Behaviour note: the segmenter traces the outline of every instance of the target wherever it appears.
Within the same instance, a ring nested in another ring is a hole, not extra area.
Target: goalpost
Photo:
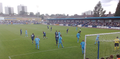
[[[114,51],[114,39],[118,36],[120,39],[120,32],[112,32],[110,33],[106,33],[92,34],[85,35],[85,42],[84,55],[84,59],[88,58],[91,59],[98,59],[102,57],[106,58],[104,57],[108,56],[109,58],[110,55],[120,53],[120,50],[116,51],[118,52]],[[99,41],[100,43],[95,44],[97,45],[94,44],[96,40],[97,35],[99,35]]]

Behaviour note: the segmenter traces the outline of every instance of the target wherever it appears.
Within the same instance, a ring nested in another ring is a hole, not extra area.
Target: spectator
[[[105,59],[103,57],[100,59]]]
[[[120,59],[120,55],[118,53],[116,56],[117,59]]]
[[[106,59],[111,59],[108,57],[106,57]]]
[[[114,56],[112,55],[110,55],[110,59],[114,59]]]

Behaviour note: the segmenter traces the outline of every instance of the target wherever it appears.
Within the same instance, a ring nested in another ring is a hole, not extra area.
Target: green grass
[[[83,57],[80,46],[80,43],[77,43],[77,40],[76,35],[78,31],[76,31],[76,27],[72,27],[58,26],[53,26],[52,25],[53,29],[52,31],[48,30],[46,25],[0,25],[0,59],[9,59],[9,57],[10,55],[11,59],[83,59]],[[84,38],[86,34],[92,34],[103,33],[114,32],[118,32],[119,30],[100,29],[92,28],[82,28],[82,31],[80,41],[81,42]],[[55,37],[54,35],[56,30],[59,31],[60,29],[62,36],[63,40],[64,40],[63,44],[64,48],[61,47],[61,44],[59,50],[58,47],[56,45],[55,41]],[[40,38],[40,50],[35,49],[35,44],[32,44],[32,40],[30,38],[30,35],[33,33]],[[90,38],[92,39],[86,41],[92,45],[87,45],[93,47],[96,51],[97,49],[97,44],[95,48],[94,43],[95,39],[94,38]],[[43,35],[42,32],[45,31],[47,35],[48,39],[43,39]],[[118,52],[112,52],[110,53],[106,52],[105,56],[107,55],[114,54]],[[28,35],[29,37],[25,37],[25,32],[26,28],[28,31]],[[22,29],[23,33],[22,37],[21,35],[20,37],[20,29]],[[69,32],[70,33],[66,34],[66,29],[69,28]],[[87,50],[87,52],[94,52],[94,50]],[[102,55],[101,54],[103,53],[100,53],[100,56],[101,58],[102,56],[105,57]],[[96,57],[96,53],[95,56],[94,55],[90,57],[95,57]],[[108,43],[108,47],[109,45],[111,43]],[[103,48],[105,47],[100,47]],[[109,48],[108,49],[110,52]],[[102,48],[101,51],[103,50]],[[49,27],[51,27],[50,25]]]

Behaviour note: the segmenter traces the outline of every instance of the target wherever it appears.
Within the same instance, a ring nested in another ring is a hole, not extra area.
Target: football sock
[[[37,49],[37,44],[36,47]]]
[[[82,48],[82,50],[82,55],[84,52]]]
[[[60,43],[59,45],[58,43],[58,49],[59,47]]]
[[[95,43],[96,45],[96,40]]]
[[[63,48],[63,44],[61,44],[62,46]]]
[[[116,50],[116,47],[114,47],[114,50]]]
[[[117,48],[118,51],[119,47],[119,45]]]
[[[79,42],[79,38],[78,37],[77,42]]]
[[[38,48],[39,50],[39,46],[38,44]]]

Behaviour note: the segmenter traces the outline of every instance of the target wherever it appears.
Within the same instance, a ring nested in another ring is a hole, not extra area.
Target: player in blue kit
[[[20,35],[22,35],[22,29],[20,29]]]
[[[64,42],[62,39],[62,35],[60,35],[59,40],[58,48],[59,48],[60,43],[63,49],[63,47],[62,40]]]
[[[38,35],[35,39],[35,43],[36,47],[36,50],[38,45],[38,49],[39,51],[39,46],[40,38],[39,40]]]
[[[59,37],[58,34],[57,29],[55,33],[55,35],[56,45],[57,47]]]
[[[79,43],[80,33],[80,31],[79,31],[76,36],[78,39],[77,38],[77,43]]]
[[[59,30],[58,34],[59,38],[61,34]]]
[[[67,34],[69,29],[69,27],[66,31]]]
[[[78,28],[76,25],[76,32]]]
[[[47,26],[47,27],[49,31],[49,26]]]
[[[80,49],[82,45],[82,54],[84,54],[84,50],[85,44],[84,39],[80,44]]]
[[[58,45],[58,41],[59,37],[57,33],[55,37],[56,39],[56,47]]]
[[[31,36],[32,42],[33,43],[35,36],[33,32]]]
[[[55,37],[58,33],[56,29],[55,35]]]
[[[51,30],[52,32],[52,28],[51,26]]]
[[[28,37],[27,28],[25,32],[25,37]]]
[[[47,39],[46,34],[43,30],[43,36],[44,40],[46,37]]]
[[[96,45],[96,41],[98,44],[99,39],[99,35],[97,35],[95,43]]]

